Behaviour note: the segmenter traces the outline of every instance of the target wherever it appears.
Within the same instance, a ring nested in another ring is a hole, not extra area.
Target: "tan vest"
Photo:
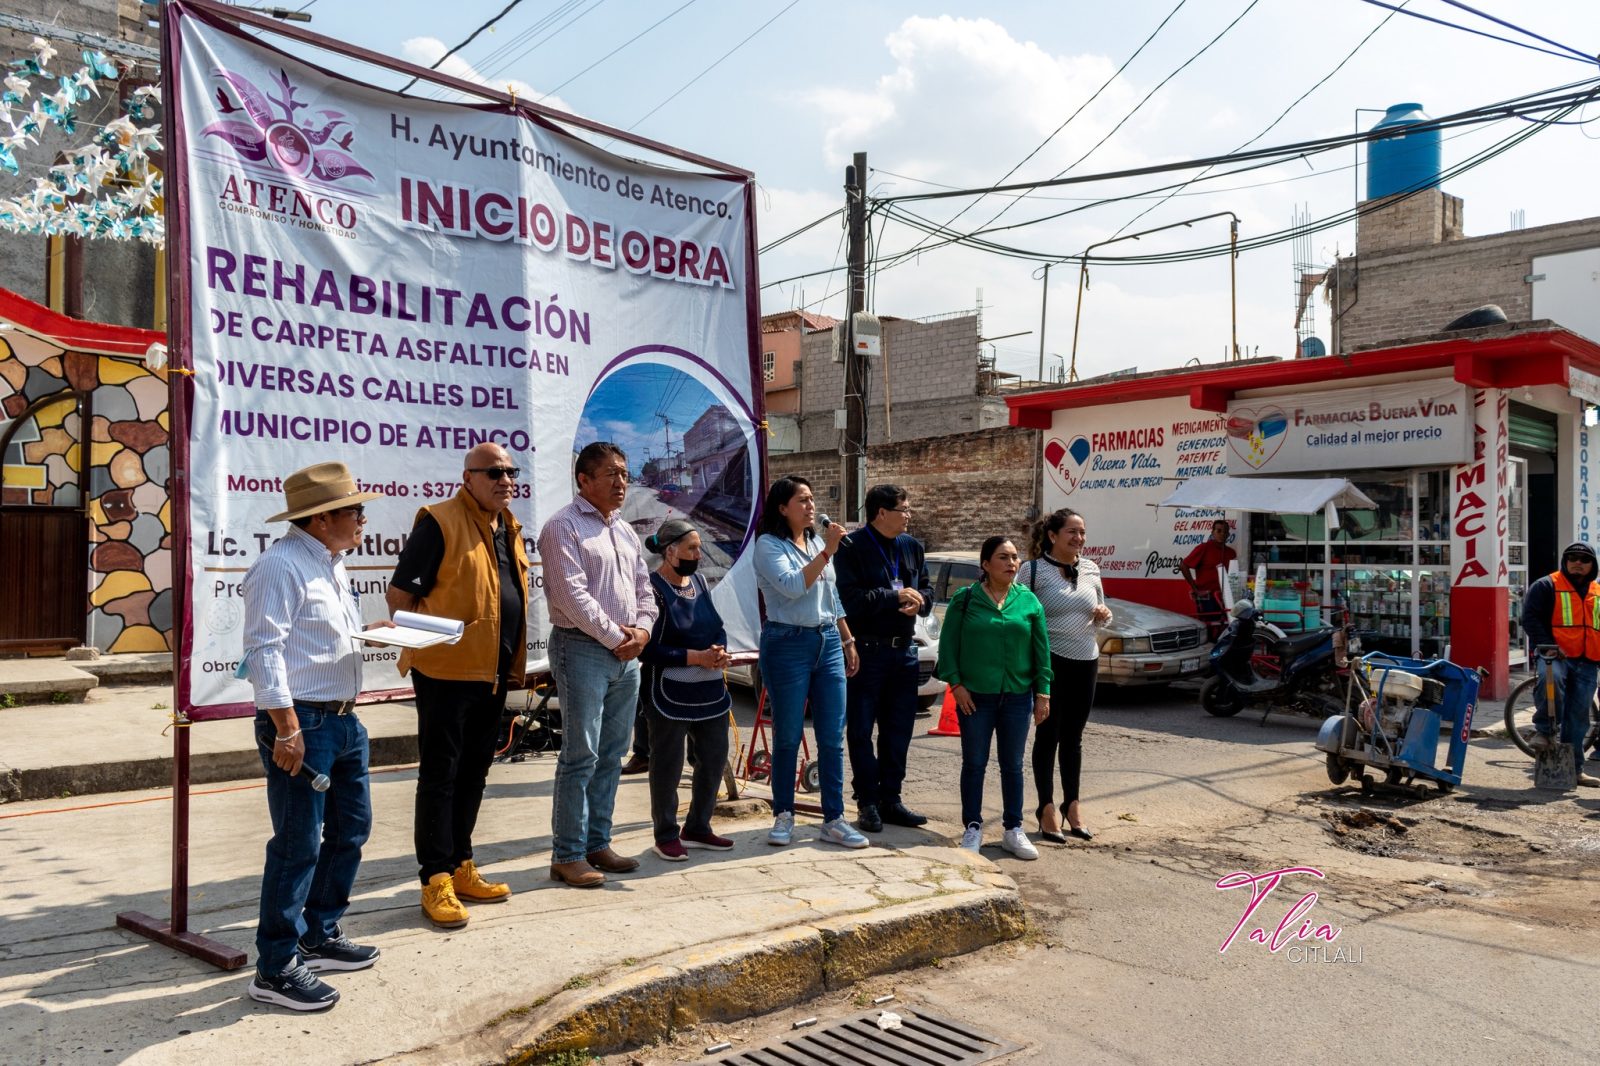
[[[403,651],[398,664],[402,677],[414,667],[434,679],[495,682],[500,642],[500,603],[499,574],[489,514],[463,488],[449,501],[420,509],[416,518],[429,513],[442,530],[445,548],[434,586],[415,608],[420,613],[464,621],[464,634],[457,643]],[[521,527],[508,509],[498,513],[506,525],[517,577],[521,584],[523,603],[527,602],[529,560],[520,535]],[[516,652],[509,671],[510,688],[524,684],[526,664],[526,614],[514,622]]]

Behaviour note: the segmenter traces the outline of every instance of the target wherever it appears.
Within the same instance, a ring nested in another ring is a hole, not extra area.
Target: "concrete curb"
[[[38,768],[11,769],[0,766],[0,803],[100,794],[172,786],[173,762],[170,756],[112,762]],[[254,750],[190,753],[190,781],[194,785],[265,778],[259,754]],[[370,739],[370,764],[373,768],[417,762],[418,754],[416,735],[375,736]]]
[[[422,1049],[394,1060],[414,1064],[489,1062],[523,1065],[559,1052],[572,1051],[606,1054],[659,1041],[675,1030],[706,1022],[732,1021],[792,1006],[876,975],[899,971],[1023,936],[1027,923],[1016,883],[992,869],[971,874],[987,888],[896,905],[810,925],[797,926],[756,937],[728,940],[669,954],[594,987],[571,988],[525,1008],[514,1009],[474,1035],[448,1045]]]

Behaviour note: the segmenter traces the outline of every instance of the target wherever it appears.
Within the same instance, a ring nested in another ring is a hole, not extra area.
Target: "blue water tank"
[[[1375,199],[1438,185],[1441,177],[1441,136],[1438,127],[1433,127],[1416,132],[1368,142],[1367,200]],[[1408,102],[1389,107],[1383,119],[1373,128],[1373,132],[1422,123],[1429,120],[1420,103]]]

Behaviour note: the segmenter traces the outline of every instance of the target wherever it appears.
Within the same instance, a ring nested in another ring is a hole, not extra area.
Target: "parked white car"
[[[947,685],[933,676],[938,654],[938,621],[936,617],[919,617],[916,621],[914,636],[917,647],[919,685],[918,690],[919,703],[922,711],[932,711],[942,703]],[[759,677],[759,668],[755,663],[731,666],[726,675],[729,682],[755,688]]]
[[[1113,613],[1113,622],[1099,631],[1100,657],[1098,667],[1098,681],[1124,686],[1163,683],[1199,675],[1208,665],[1210,648],[1203,625],[1192,617],[1108,596],[1107,604]],[[942,621],[950,597],[962,587],[976,582],[983,576],[978,563],[979,553],[974,551],[928,553],[927,561],[935,594],[934,615]]]

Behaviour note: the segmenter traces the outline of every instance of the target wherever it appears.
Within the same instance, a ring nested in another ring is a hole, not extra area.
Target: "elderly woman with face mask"
[[[647,550],[663,559],[649,578],[660,608],[652,636],[641,655],[645,670],[642,682],[650,733],[649,781],[656,855],[669,862],[687,861],[689,848],[730,850],[734,841],[713,833],[710,821],[728,751],[727,711],[731,702],[722,672],[729,665],[724,624],[710,598],[709,586],[697,572],[702,552],[700,534],[689,521],[674,518],[643,542]],[[678,820],[678,791],[687,743],[694,744],[695,756],[688,816],[681,829]]]

